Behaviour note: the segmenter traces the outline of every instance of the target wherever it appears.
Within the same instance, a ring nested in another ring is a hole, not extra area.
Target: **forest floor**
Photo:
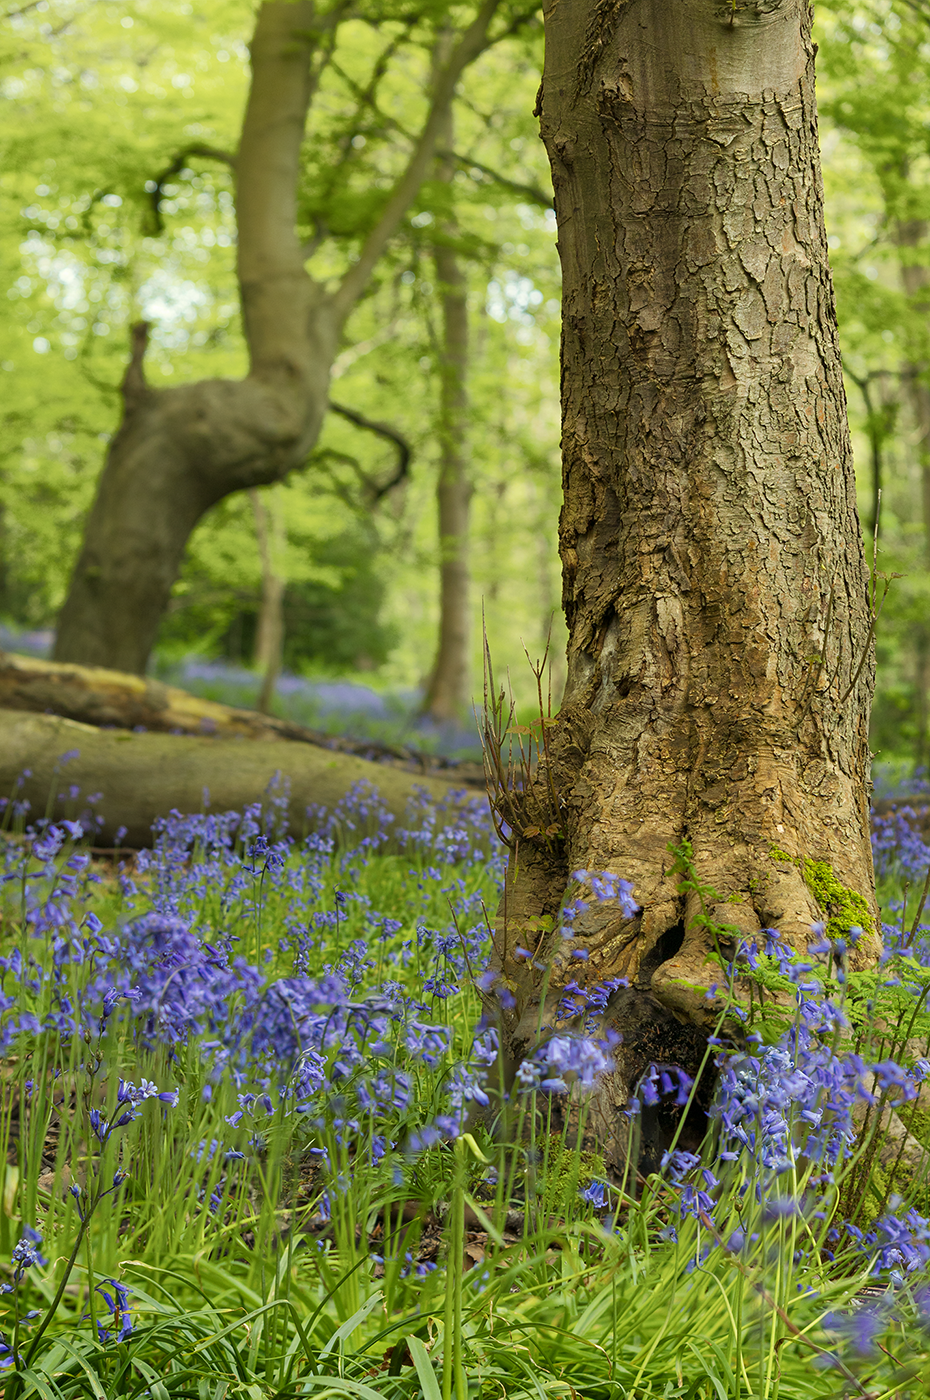
[[[507,991],[488,977],[488,913],[496,903],[505,856],[477,796],[451,822],[424,800],[399,830],[367,795],[354,794],[309,838],[292,840],[278,810],[166,819],[154,850],[120,861],[93,858],[74,824],[8,834],[2,842],[0,1020],[4,1048],[0,1220],[5,1397],[282,1397],[320,1395],[404,1397],[751,1397],[925,1396],[930,1390],[930,1193],[924,1175],[882,1161],[882,1110],[899,1105],[922,1137],[930,1054],[930,929],[909,916],[900,892],[923,882],[930,860],[917,813],[898,806],[876,815],[875,854],[887,916],[887,961],[879,971],[843,979],[798,963],[776,939],[746,953],[742,972],[784,992],[785,1023],[751,1025],[749,1049],[717,1048],[720,1092],[702,1155],[671,1149],[659,1175],[623,1184],[551,1129],[549,1105],[605,1062],[610,1049],[584,1028],[553,1037],[540,1050],[507,1104],[494,1097],[495,1029],[481,1011]],[[627,1111],[689,1088],[658,1066],[644,1077]]]

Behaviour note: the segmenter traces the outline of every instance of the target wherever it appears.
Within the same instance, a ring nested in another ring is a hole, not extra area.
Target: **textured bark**
[[[152,844],[152,822],[174,810],[186,812],[242,810],[245,804],[260,800],[277,777],[289,783],[289,821],[297,835],[308,828],[307,806],[314,803],[331,809],[357,782],[371,783],[395,818],[401,819],[411,798],[421,789],[437,800],[447,799],[453,788],[449,781],[367,761],[356,756],[274,739],[259,744],[233,738],[215,738],[103,730],[55,716],[7,710],[0,712],[0,793],[30,801],[32,817],[44,815],[54,792],[49,812],[55,817],[80,815],[90,794],[101,793],[101,800],[92,808],[105,819],[95,838],[100,846],[113,844],[118,828],[125,828],[121,843],[136,848]],[[71,800],[67,789],[78,785],[81,796]],[[62,756],[78,753],[62,767]]]
[[[471,488],[468,469],[468,405],[467,382],[469,342],[467,279],[451,242],[438,242],[434,254],[442,316],[440,359],[439,435],[440,453],[437,498],[440,557],[440,620],[437,653],[424,702],[424,712],[439,721],[458,721],[466,712],[471,698],[469,657],[470,641],[468,537]],[[449,154],[440,161],[439,178],[450,185],[455,171],[455,159]],[[438,141],[449,152],[455,144],[451,111]],[[454,222],[447,222],[443,232],[449,240],[459,234]]]
[[[668,847],[690,841],[698,875],[720,895],[713,914],[742,931],[773,925],[800,950],[820,912],[796,864],[771,853],[829,861],[838,879],[874,902],[866,791],[868,713],[872,687],[867,590],[822,211],[810,14],[805,0],[676,0],[550,0],[546,7],[546,61],[539,111],[553,174],[564,287],[562,366],[564,504],[560,528],[569,665],[564,705],[553,729],[551,778],[564,840],[522,839],[510,868],[503,970],[517,995],[504,1027],[512,1067],[534,1042],[545,984],[542,1025],[553,1024],[561,988],[571,977],[588,986],[622,974],[632,983],[611,1002],[611,1018],[624,1034],[616,1073],[598,1098],[602,1134],[616,1129],[615,1110],[648,1060],[694,1061],[712,1008],[704,988],[720,980],[694,896],[682,896]],[[632,881],[641,912],[628,919],[614,901],[592,904],[567,942],[539,922],[557,915],[572,871],[609,871]],[[875,955],[878,939],[870,929],[856,951],[861,962]],[[532,963],[512,955],[518,942],[536,951]]]
[[[58,627],[55,658],[143,673],[191,531],[208,508],[232,492],[275,482],[302,463],[318,437],[327,405],[330,374],[344,323],[430,167],[440,125],[462,71],[487,45],[487,28],[500,0],[485,0],[435,76],[430,111],[405,170],[354,264],[334,290],[308,276],[295,223],[301,144],[315,83],[334,29],[348,8],[338,2],[324,11],[311,0],[266,0],[259,12],[251,49],[252,81],[235,163],[238,232],[237,262],[244,329],[250,355],[250,374],[242,381],[207,380],[177,388],[154,391],[143,379],[146,327],[135,329],[132,359],[123,384],[124,416],[110,447]]]

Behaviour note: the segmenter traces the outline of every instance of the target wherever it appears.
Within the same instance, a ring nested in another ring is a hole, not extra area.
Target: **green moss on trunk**
[[[807,885],[825,917],[827,936],[831,939],[848,938],[851,928],[858,928],[868,935],[874,931],[874,923],[868,902],[863,895],[841,884],[829,863],[808,858],[794,857],[774,846],[769,853],[773,860],[789,862],[802,870]]]

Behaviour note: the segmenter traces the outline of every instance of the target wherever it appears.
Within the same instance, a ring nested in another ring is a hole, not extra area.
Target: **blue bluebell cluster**
[[[0,1043],[6,1052],[24,1050],[50,1036],[59,1059],[75,1044],[88,1047],[127,1029],[141,1058],[166,1053],[178,1066],[193,1046],[199,1059],[202,1097],[234,1090],[235,1108],[225,1116],[231,1139],[222,1145],[226,1160],[262,1151],[264,1130],[283,1113],[302,1122],[301,1132],[327,1166],[334,1149],[362,1147],[375,1163],[394,1150],[406,1157],[459,1131],[468,1104],[481,1095],[479,1071],[466,1066],[468,1047],[454,1046],[446,1005],[485,970],[489,944],[484,895],[501,873],[502,852],[491,840],[487,803],[455,791],[443,805],[419,795],[401,829],[368,785],[361,785],[331,812],[310,811],[312,832],[300,840],[287,834],[286,791],[236,814],[186,817],[174,812],[158,823],[154,849],[139,853],[134,870],[120,868],[121,917],[105,926],[91,905],[100,876],[78,844],[83,833],[79,823],[46,824],[3,846],[3,876],[12,913],[19,914],[24,937],[0,963]],[[89,1129],[100,1147],[132,1120],[147,1097],[174,1104],[190,1084],[164,1091],[144,1077],[137,1085],[120,1079],[114,1111],[90,1109]],[[377,910],[358,882],[371,857],[387,852],[397,864],[408,895],[409,918],[405,922]],[[429,1085],[427,1121],[414,1084],[424,1068],[446,1086],[438,1097]],[[430,927],[420,915],[439,895],[452,918],[446,926]],[[271,901],[276,905],[273,925],[265,917]]]
[[[923,839],[918,811],[911,805],[902,805],[885,814],[874,814],[872,820],[872,843],[876,881],[894,880],[899,883],[905,880],[922,882],[930,865],[930,849]]]
[[[39,1315],[35,1309],[23,1313],[19,1312],[17,1295],[29,1269],[36,1266],[45,1267],[49,1261],[41,1252],[42,1240],[41,1232],[30,1226],[24,1226],[19,1243],[14,1247],[11,1257],[13,1268],[12,1282],[0,1285],[0,1293],[14,1295],[14,1306],[16,1310],[16,1332]],[[10,1342],[0,1334],[0,1372],[8,1371],[22,1362],[22,1354],[16,1349],[15,1342]]]
[[[710,1113],[716,1128],[712,1158],[676,1148],[667,1151],[661,1166],[674,1204],[665,1239],[679,1239],[674,1219],[695,1221],[702,1227],[691,1266],[700,1266],[716,1247],[735,1254],[752,1251],[766,1225],[796,1217],[806,1222],[807,1243],[823,1266],[842,1256],[894,1287],[922,1277],[930,1264],[930,1220],[893,1193],[866,1229],[843,1217],[841,1185],[864,1150],[862,1133],[870,1118],[874,1134],[880,1114],[912,1104],[930,1073],[930,1060],[912,1050],[901,1062],[887,1054],[876,1055],[853,978],[847,985],[842,959],[816,926],[809,950],[819,961],[803,960],[771,930],[740,945],[727,972],[735,978],[780,979],[786,1029],[773,1040],[749,1029],[738,1047],[718,1035],[710,1038],[716,1044],[717,1092]],[[639,1083],[636,1097],[648,1105],[663,1099],[681,1105],[689,1100],[688,1077],[651,1065]],[[901,989],[908,975],[899,958],[885,973],[888,984]],[[915,978],[909,1008],[915,1014],[926,995],[925,979]],[[836,965],[828,979],[824,954],[829,950]],[[866,989],[875,997],[874,974]]]
[[[128,1340],[133,1330],[130,1300],[131,1290],[115,1278],[109,1278],[95,1286],[95,1292],[103,1301],[113,1322],[113,1328],[104,1327],[101,1321],[97,1321],[98,1339],[104,1343],[114,1340],[122,1342]]]
[[[423,794],[397,823],[368,786],[360,786],[333,810],[308,813],[309,835],[290,834],[283,787],[240,813],[192,816],[172,813],[158,823],[154,847],[115,874],[119,912],[99,898],[101,877],[83,848],[80,822],[42,823],[0,847],[2,893],[22,935],[0,961],[0,1049],[24,1057],[44,1045],[64,1103],[82,1075],[89,1146],[98,1156],[115,1151],[141,1112],[218,1103],[215,1129],[188,1149],[203,1182],[189,1208],[222,1226],[234,1169],[261,1161],[271,1134],[286,1132],[315,1165],[319,1219],[334,1219],[359,1163],[398,1188],[422,1153],[461,1134],[474,1107],[487,1108],[500,1049],[493,1005],[513,994],[490,966],[489,887],[500,883],[505,852],[495,840],[486,802],[456,792],[438,806]],[[911,1103],[930,1074],[930,1060],[913,1054],[904,1064],[862,1038],[842,940],[827,941],[821,929],[802,960],[772,931],[741,945],[723,980],[779,980],[783,1033],[762,1036],[738,1001],[728,1008],[747,1022],[738,1047],[722,1028],[710,1039],[720,1085],[711,1111],[717,1139],[710,1157],[672,1145],[663,1162],[667,1209],[663,1239],[700,1227],[694,1268],[714,1249],[746,1258],[765,1231],[803,1220],[826,1262],[845,1253],[894,1285],[916,1278],[930,1265],[930,1224],[913,1205],[891,1202],[865,1227],[843,1220],[836,1208],[836,1185],[858,1149],[863,1114]],[[623,978],[585,985],[579,974],[562,985],[556,1021],[517,1071],[516,1098],[592,1089],[613,1067],[617,1036],[604,1026],[611,997],[627,985]],[[577,871],[558,924],[562,946],[583,963],[583,916],[591,901],[611,901],[631,920],[639,911],[630,884],[604,872]],[[628,1113],[665,1102],[680,1111],[690,1104],[695,1084],[680,1065],[650,1064],[639,1079]],[[930,868],[930,850],[892,818],[877,830],[876,862],[887,876]],[[913,1001],[927,996],[924,944],[891,933],[884,979]],[[126,1340],[133,1331],[128,1289],[109,1278],[97,1291],[110,1316],[100,1338]],[[113,1180],[70,1189],[80,1222],[127,1178],[121,1158]],[[580,1206],[615,1223],[618,1193],[596,1179],[579,1192]],[[397,873],[387,912],[361,875],[376,857]],[[43,1264],[38,1233],[28,1229],[13,1254],[15,1288],[33,1264]],[[458,1006],[478,988],[491,1010],[469,1034]],[[107,1071],[115,1044],[132,1045],[136,1063]]]
[[[3,1292],[11,1292],[23,1279],[27,1269],[36,1265],[45,1266],[49,1261],[41,1254],[42,1233],[30,1226],[25,1226],[20,1241],[14,1249],[11,1256],[14,1267],[13,1284],[3,1286]]]

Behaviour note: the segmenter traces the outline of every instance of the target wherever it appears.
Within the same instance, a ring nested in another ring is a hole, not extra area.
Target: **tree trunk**
[[[53,817],[81,817],[92,794],[102,794],[90,809],[104,818],[94,837],[99,846],[113,845],[121,828],[120,843],[136,848],[152,845],[152,822],[176,809],[183,813],[241,811],[246,804],[261,800],[277,777],[289,785],[288,808],[291,831],[299,836],[313,824],[306,811],[311,804],[331,809],[358,783],[370,783],[397,821],[402,821],[409,802],[425,790],[434,801],[445,801],[460,784],[450,781],[314,746],[273,739],[259,744],[233,739],[103,730],[55,716],[8,710],[0,712],[0,794],[30,802],[29,821],[48,813]],[[71,799],[68,788],[78,786],[81,795]]]
[[[747,933],[770,925],[802,951],[820,910],[796,862],[806,857],[829,862],[838,880],[865,896],[874,918],[854,953],[860,963],[878,951],[866,790],[868,713],[873,681],[868,596],[823,220],[809,8],[805,0],[560,2],[548,0],[540,127],[552,164],[563,278],[562,408],[564,501],[559,534],[569,640],[567,691],[533,795],[563,836],[522,835],[520,794],[501,797],[517,837],[497,944],[516,1003],[502,1024],[510,1073],[555,1018],[562,989],[570,978],[591,986],[624,975],[631,986],[612,1001],[612,1021],[623,1034],[615,1072],[598,1096],[599,1132],[616,1143],[617,1109],[648,1061],[696,1058],[716,1003],[705,988],[722,980],[694,894],[682,895],[668,849],[690,841],[697,875],[718,893],[709,913]],[[577,870],[609,871],[632,882],[639,912],[628,918],[617,899],[591,903],[568,940],[559,937],[559,908]]]
[[[484,789],[483,769],[476,763],[460,763],[403,747],[317,731],[288,720],[216,703],[147,677],[69,663],[56,663],[0,651],[0,709],[52,714],[87,725],[176,735],[213,736],[226,739],[283,740],[310,744],[330,751],[353,754],[373,762],[397,764],[413,772],[446,774],[449,780]]]
[[[440,621],[437,654],[423,706],[425,714],[440,722],[462,720],[470,701],[470,638],[468,540],[471,488],[468,471],[468,406],[467,383],[469,329],[468,325],[467,280],[452,242],[459,234],[454,221],[448,220],[441,231],[449,241],[435,244],[434,254],[442,316],[442,336],[439,350],[440,370],[439,429],[440,456],[437,495],[440,560]],[[439,179],[451,186],[456,165],[450,156],[440,161]],[[443,147],[451,153],[454,142],[451,110],[441,139]]]
[[[267,508],[258,491],[253,489],[250,493],[262,570],[262,594],[257,626],[254,655],[254,666],[262,673],[262,684],[256,708],[263,714],[270,714],[273,697],[282,666],[284,634],[284,620],[283,607],[285,581],[278,568],[278,558],[282,546],[280,524],[275,510]]]
[[[177,388],[153,390],[142,374],[148,327],[135,327],[132,358],[123,384],[124,416],[110,447],[58,627],[54,658],[143,673],[191,531],[207,510],[231,492],[276,482],[303,462],[316,441],[326,412],[331,368],[345,321],[428,171],[441,123],[463,69],[488,45],[487,28],[500,0],[484,0],[435,76],[428,115],[405,170],[354,263],[334,291],[312,280],[304,269],[305,254],[296,233],[296,198],[304,128],[316,80],[334,29],[348,8],[337,4],[321,16],[312,0],[266,0],[259,12],[251,48],[252,80],[235,168],[237,191],[237,262],[244,329],[250,356],[250,374],[242,381],[207,380]]]
[[[260,9],[251,48],[252,80],[236,162],[238,240],[237,262],[244,327],[250,354],[250,373],[243,382],[209,380],[156,392],[145,383],[142,366],[148,328],[135,329],[132,359],[123,384],[124,420],[112,441],[68,595],[59,619],[54,658],[143,673],[190,534],[206,510],[232,491],[276,481],[302,462],[319,434],[327,404],[329,373],[342,324],[332,300],[305,274],[303,253],[296,232],[296,191],[305,122],[311,98],[313,62],[323,39],[312,0],[271,0]]]

